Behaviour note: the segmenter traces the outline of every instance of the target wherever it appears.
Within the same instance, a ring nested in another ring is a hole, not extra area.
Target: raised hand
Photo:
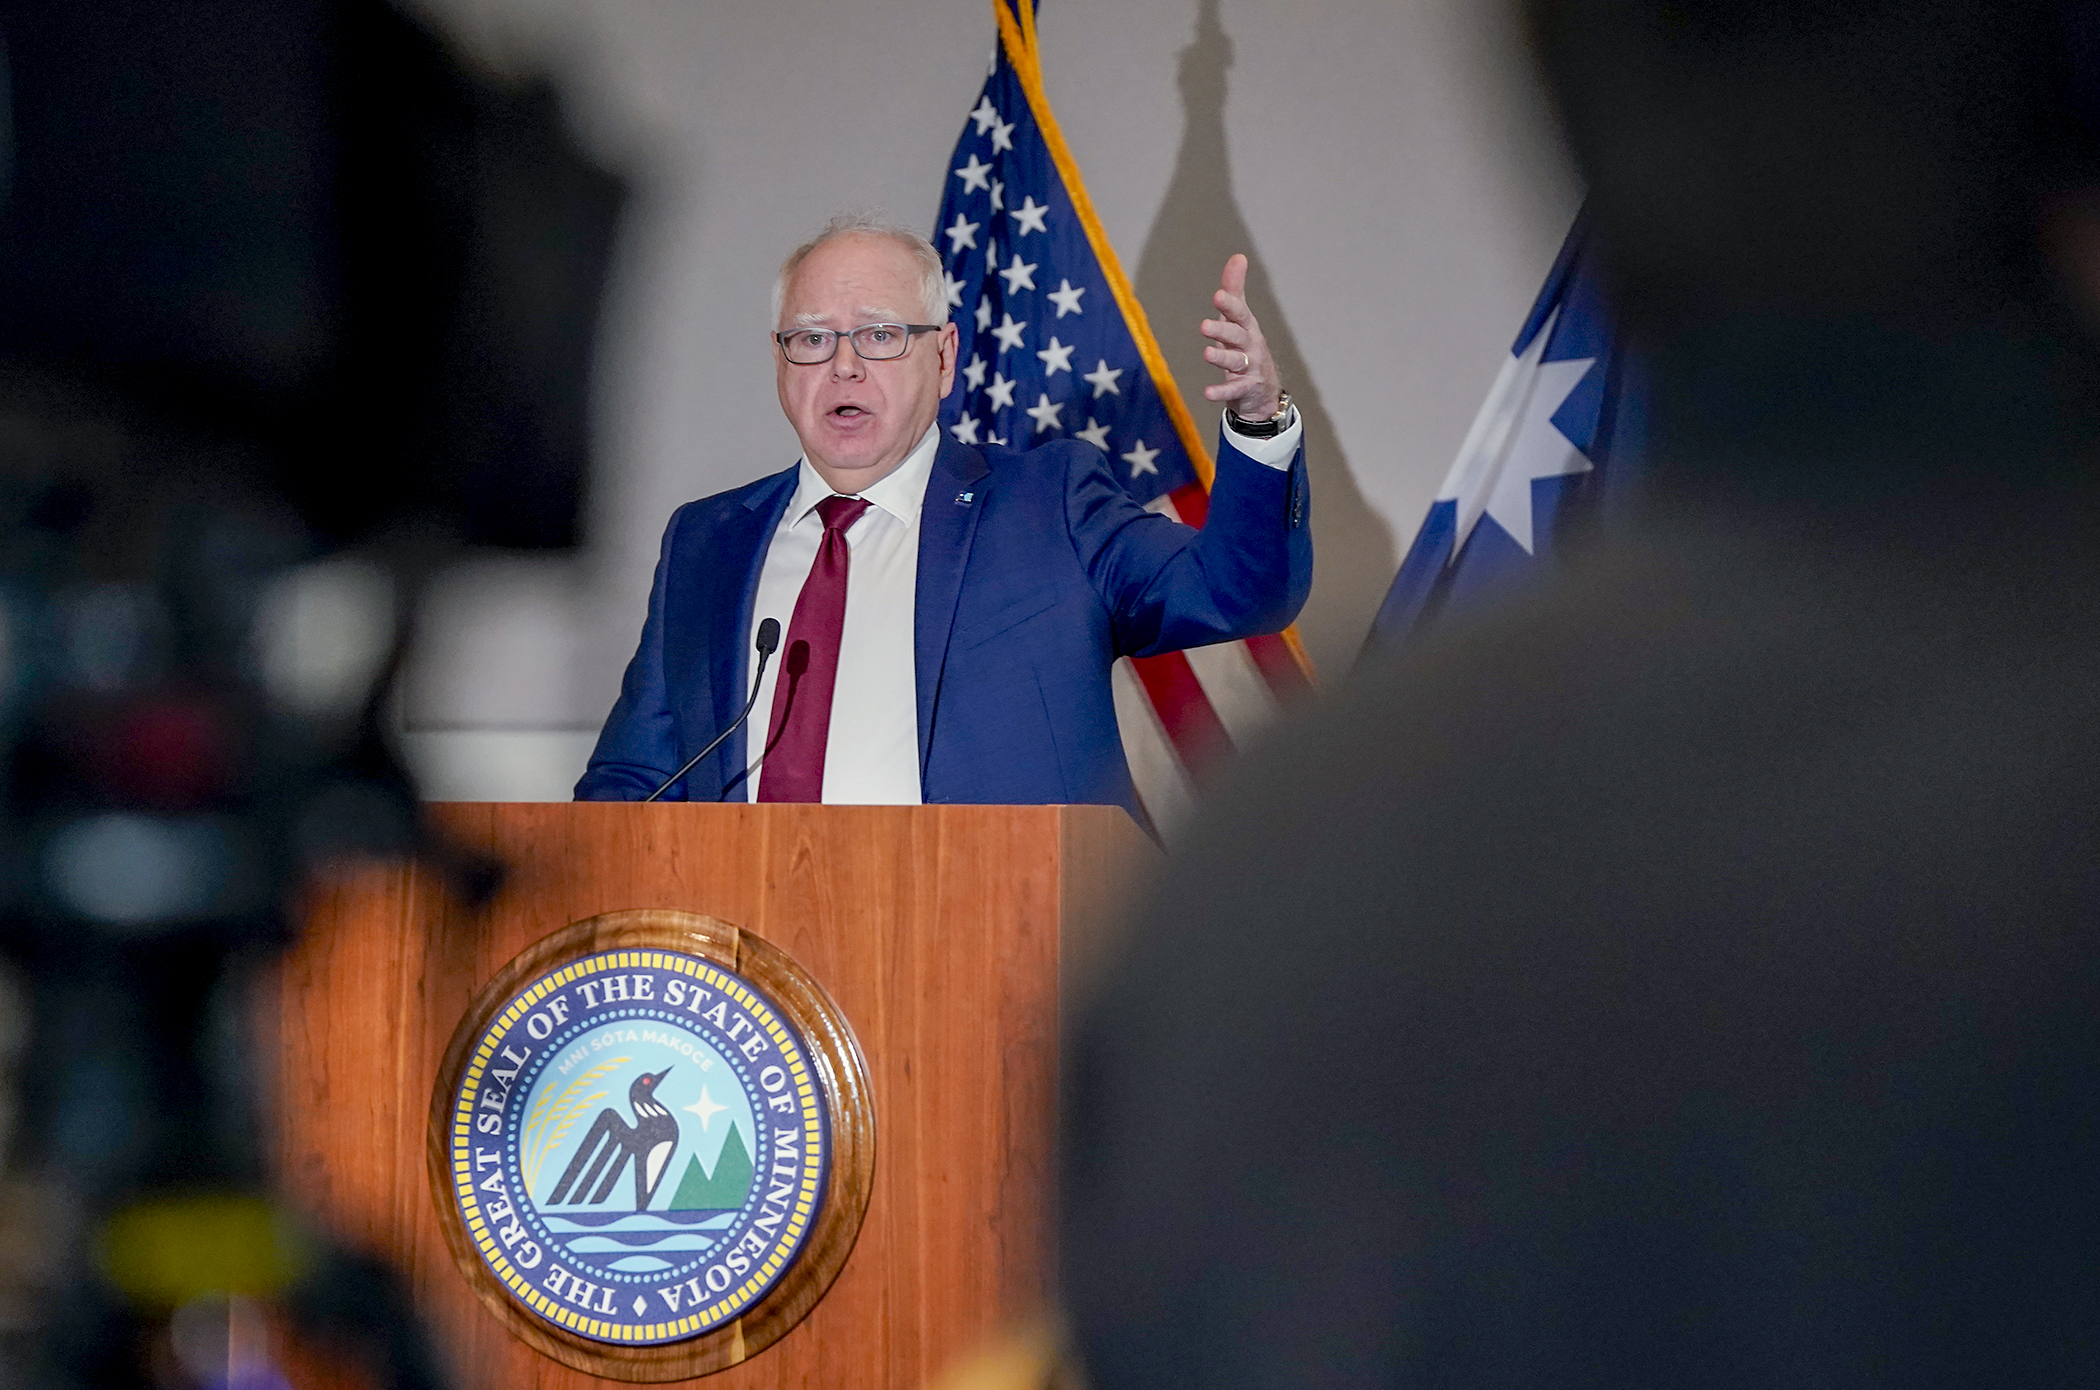
[[[1205,399],[1225,404],[1243,420],[1258,421],[1272,418],[1280,407],[1283,389],[1279,373],[1259,325],[1244,296],[1249,259],[1237,253],[1226,262],[1213,303],[1220,317],[1204,320],[1198,327],[1211,344],[1204,351],[1205,360],[1227,372],[1225,382],[1204,388]]]

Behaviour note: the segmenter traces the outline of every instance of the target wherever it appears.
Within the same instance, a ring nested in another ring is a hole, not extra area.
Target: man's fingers
[[[1246,327],[1226,321],[1206,320],[1200,326],[1201,335],[1223,345],[1235,348],[1245,347],[1251,341],[1251,334]]]
[[[1229,258],[1225,265],[1221,278],[1221,290],[1240,302],[1244,310],[1244,293],[1249,262],[1245,255],[1236,253]]]
[[[1229,294],[1222,289],[1214,294],[1214,305],[1219,313],[1234,323],[1247,324],[1253,321],[1251,309],[1243,298]]]

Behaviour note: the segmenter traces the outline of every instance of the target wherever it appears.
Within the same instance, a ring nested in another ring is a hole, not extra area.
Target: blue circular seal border
[[[748,1311],[799,1253],[822,1197],[830,1159],[829,1123],[800,1039],[751,982],[697,957],[666,951],[606,951],[542,975],[507,1004],[475,1048],[455,1103],[452,1143],[454,1193],[471,1238],[496,1277],[533,1312],[578,1336],[612,1344],[661,1343],[703,1335]],[[786,1125],[766,1114],[766,1136],[757,1146],[758,1174],[736,1220],[718,1244],[729,1247],[719,1259],[675,1266],[682,1278],[644,1283],[640,1278],[594,1279],[561,1257],[543,1214],[523,1191],[519,1139],[534,1080],[580,1038],[600,1030],[635,1032],[686,1005],[704,1027],[712,1014],[726,1020],[710,1039],[724,1056],[752,1063],[745,1087],[760,1108],[786,1114]],[[766,1176],[784,1172],[782,1199],[768,1205]],[[768,1215],[775,1217],[763,1236],[756,1227]],[[644,1011],[640,1005],[655,999],[668,1005]]]
[[[777,948],[708,917],[645,909],[576,922],[518,957],[485,987],[456,1032],[433,1097],[430,1158],[434,1188],[455,1260],[520,1338],[563,1364],[628,1381],[682,1379],[739,1363],[790,1330],[829,1289],[859,1233],[873,1160],[873,1116],[864,1063],[843,1017],[818,985]],[[707,1230],[682,1233],[638,1259],[623,1252],[667,1220],[704,1221]],[[727,1111],[730,1122],[710,1164],[688,1136]],[[570,1071],[578,1078],[562,1091],[567,1125],[548,1140],[547,1106]],[[671,1114],[704,1072],[728,1104],[703,1087],[690,1110],[701,1123]],[[733,1209],[719,1179],[726,1168],[749,1175]],[[670,1133],[671,1150],[644,1173],[645,1144]],[[637,1065],[631,1054],[578,1070],[632,1043],[654,1051]],[[577,1222],[621,1225],[625,1238],[576,1231]],[[749,1148],[727,1156],[740,1119],[750,1130]],[[598,1143],[610,1144],[571,1188]],[[845,1201],[834,1201],[835,1176],[846,1177]],[[581,1257],[571,1246],[596,1240]]]

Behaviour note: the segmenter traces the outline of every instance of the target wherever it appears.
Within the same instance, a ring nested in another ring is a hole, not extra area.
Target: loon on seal
[[[574,1185],[573,1204],[581,1204],[604,1168],[603,1179],[588,1200],[593,1205],[605,1203],[630,1159],[634,1161],[635,1211],[645,1211],[666,1172],[681,1131],[674,1115],[654,1097],[657,1088],[671,1067],[661,1072],[641,1075],[630,1086],[629,1099],[636,1121],[631,1127],[613,1107],[602,1109],[548,1198],[548,1206],[561,1204]]]

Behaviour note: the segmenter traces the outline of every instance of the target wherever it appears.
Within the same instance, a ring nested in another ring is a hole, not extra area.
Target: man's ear
[[[955,324],[951,321],[943,325],[938,336],[940,359],[940,398],[944,400],[952,389],[955,376],[959,351],[959,335]]]

